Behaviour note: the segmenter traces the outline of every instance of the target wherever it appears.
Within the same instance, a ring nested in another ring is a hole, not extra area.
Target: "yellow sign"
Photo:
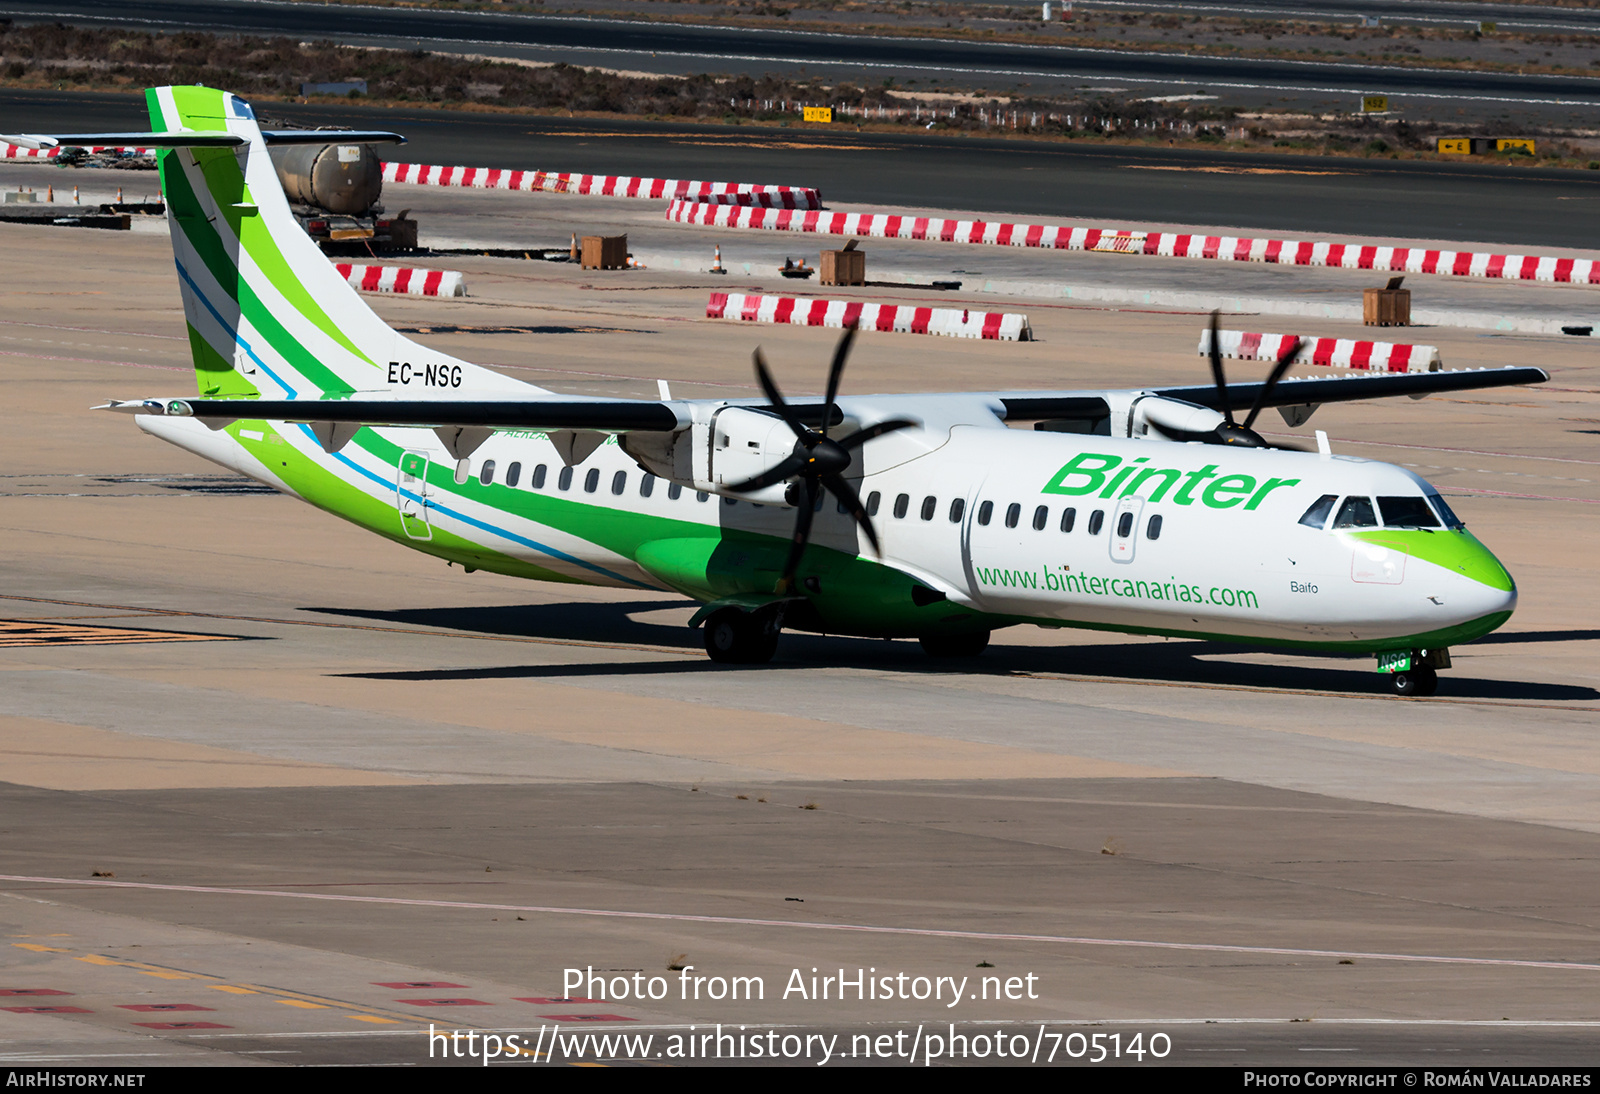
[[[1518,138],[1496,139],[1496,151],[1522,150],[1531,155],[1536,152],[1534,139]]]
[[[807,122],[815,122],[832,123],[832,109],[828,107],[812,107],[808,106],[803,108],[803,120]]]
[[[1377,95],[1363,96],[1361,110],[1366,113],[1385,112],[1389,111],[1389,102],[1387,96]]]
[[[1437,151],[1441,153],[1466,155],[1471,154],[1471,140],[1466,138],[1439,138],[1437,142]]]

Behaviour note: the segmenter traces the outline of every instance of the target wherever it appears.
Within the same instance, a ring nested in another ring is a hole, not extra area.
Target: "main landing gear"
[[[713,661],[724,664],[765,664],[774,657],[782,618],[771,611],[746,612],[736,608],[724,608],[711,615],[704,623],[704,640],[706,651]]]

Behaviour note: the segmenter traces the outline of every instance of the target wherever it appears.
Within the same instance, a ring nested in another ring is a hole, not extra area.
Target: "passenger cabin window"
[[[1377,500],[1385,527],[1418,528],[1441,528],[1439,521],[1423,497],[1407,496],[1394,497],[1380,496]]]
[[[543,489],[547,480],[547,465],[543,464],[538,464],[535,468],[531,482],[532,489]]]
[[[1134,520],[1134,514],[1130,512],[1123,512],[1118,519],[1116,533],[1119,538],[1127,538],[1132,532]]]
[[[737,504],[737,500],[731,497],[723,497],[722,501],[725,506],[731,507]]]
[[[896,519],[903,519],[907,514],[909,507],[909,495],[902,493],[896,497],[893,508],[893,514]]]
[[[708,501],[710,494],[706,492],[697,491],[695,495],[696,501],[702,503]]]
[[[667,495],[669,500],[676,500],[680,498],[683,492],[683,486],[674,482],[669,484]]]
[[[1075,524],[1076,511],[1074,507],[1068,507],[1063,510],[1060,521],[1060,529],[1062,533],[1071,533]]]
[[[959,524],[962,520],[964,516],[965,502],[964,498],[957,498],[952,500],[949,511],[949,522]]]
[[[920,512],[920,516],[923,521],[931,521],[935,516],[937,509],[937,501],[936,497],[928,496],[923,501]]]
[[[1154,515],[1148,520],[1146,535],[1149,540],[1156,540],[1160,538],[1164,518],[1160,515]]]
[[[562,491],[568,491],[571,487],[574,474],[574,469],[569,466],[564,466],[558,476],[558,488]]]
[[[656,477],[652,474],[647,473],[642,478],[640,482],[639,493],[641,497],[647,498],[652,496]]]
[[[1007,508],[1005,520],[1005,526],[1008,528],[1015,528],[1019,524],[1021,507],[1019,503],[1012,503]]]
[[[598,468],[591,468],[586,475],[584,483],[584,490],[588,493],[595,493],[598,487],[600,474]]]
[[[493,482],[496,464],[494,460],[486,460],[480,469],[479,478],[480,484],[484,485],[488,485]]]
[[[622,495],[626,487],[627,472],[623,471],[619,471],[614,474],[611,486],[611,493],[618,496]]]
[[[978,512],[978,523],[986,527],[992,519],[993,505],[992,501],[985,501],[980,504]]]
[[[867,513],[869,517],[876,516],[880,507],[881,495],[878,491],[873,491],[869,493],[867,501]]]
[[[508,466],[505,478],[505,485],[509,487],[513,487],[517,486],[520,480],[521,470],[522,466],[520,462],[513,462]]]
[[[1049,511],[1047,506],[1038,506],[1034,511],[1032,523],[1034,530],[1041,531],[1046,527],[1048,523]]]
[[[1369,497],[1350,497],[1345,500],[1336,517],[1333,526],[1336,529],[1375,527],[1379,524]]]
[[[1300,519],[1299,524],[1319,530],[1323,529],[1337,499],[1337,495],[1323,495],[1312,504]]]
[[[470,476],[470,459],[464,458],[457,462],[454,474],[454,480],[457,485],[465,484]]]
[[[1092,536],[1099,534],[1103,526],[1104,514],[1102,510],[1095,510],[1090,516],[1088,520],[1087,529],[1088,534]]]

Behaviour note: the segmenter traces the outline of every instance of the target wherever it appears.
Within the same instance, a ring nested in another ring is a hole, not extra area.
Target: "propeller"
[[[1197,441],[1202,443],[1254,447],[1279,448],[1298,451],[1297,447],[1271,444],[1252,428],[1272,391],[1287,372],[1303,343],[1299,338],[1282,351],[1274,367],[1261,387],[1249,412],[1242,424],[1235,421],[1229,398],[1220,348],[1219,313],[1213,310],[1210,323],[1209,362],[1218,395],[1218,403],[1225,420],[1211,430],[1198,432],[1173,429],[1152,420],[1150,424],[1169,439],[1182,442]]]
[[[753,354],[756,376],[772,410],[782,418],[797,438],[791,454],[769,469],[749,479],[727,485],[728,491],[741,492],[756,490],[794,478],[785,499],[796,506],[798,513],[790,551],[774,591],[782,595],[794,589],[795,577],[810,536],[813,517],[823,490],[831,491],[865,534],[875,553],[881,552],[877,534],[858,494],[844,476],[854,460],[851,452],[877,437],[920,424],[906,419],[888,419],[834,440],[828,434],[842,375],[856,332],[848,327],[837,345],[829,368],[821,431],[813,430],[801,423],[778,389],[760,349]]]

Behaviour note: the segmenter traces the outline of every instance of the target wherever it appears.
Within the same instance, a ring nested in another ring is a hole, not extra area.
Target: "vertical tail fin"
[[[421,346],[390,329],[350,287],[293,218],[249,103],[225,91],[198,86],[169,86],[145,92],[154,132],[225,131],[246,139],[236,147],[181,147],[162,151],[159,161],[184,309],[201,396],[283,398],[343,397],[359,392],[403,391],[409,396],[470,394],[480,398],[498,391],[528,391],[530,386]],[[427,375],[447,375],[452,382],[425,388],[409,379],[424,374],[423,364],[435,366]],[[401,370],[390,363],[407,362],[417,367]]]

